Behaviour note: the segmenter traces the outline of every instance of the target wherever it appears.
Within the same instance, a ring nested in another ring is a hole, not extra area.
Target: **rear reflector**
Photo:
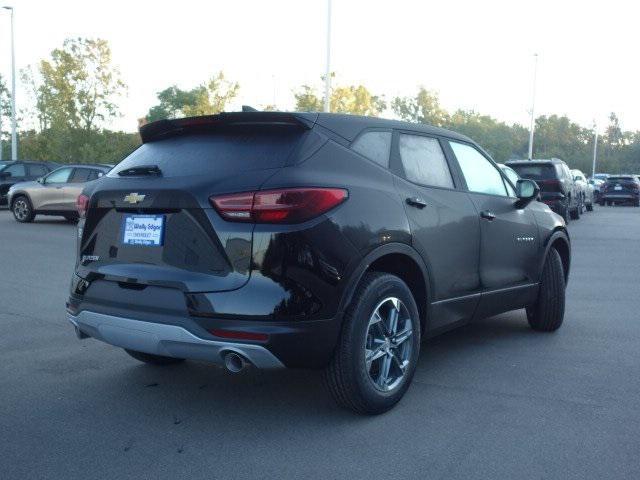
[[[84,217],[88,208],[89,202],[89,197],[83,194],[81,194],[77,197],[76,204],[76,208],[80,217]]]
[[[237,331],[218,329],[212,329],[208,331],[218,337],[230,339],[242,340],[259,341],[267,341],[269,337],[268,334],[252,332],[241,331]]]
[[[216,196],[210,198],[211,203],[222,217],[229,221],[235,221],[261,223],[283,223],[287,224],[304,222],[327,212],[347,199],[348,195],[347,189],[331,188],[309,187],[311,188],[294,188],[258,191]]]

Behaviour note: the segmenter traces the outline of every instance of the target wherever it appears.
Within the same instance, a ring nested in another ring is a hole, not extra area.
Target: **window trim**
[[[405,129],[394,129],[393,133],[391,154],[390,163],[390,170],[396,175],[413,185],[423,188],[431,188],[450,191],[461,191],[461,185],[457,170],[453,167],[445,149],[443,138],[438,135],[421,132]],[[399,148],[400,134],[419,136],[434,139],[439,143],[452,179],[453,187],[449,187],[434,185],[428,185],[416,182],[408,178],[404,169]]]
[[[378,127],[367,127],[359,132],[352,142],[350,142],[348,148],[352,152],[383,169],[386,171],[391,171],[392,154],[393,150],[394,134],[394,130],[390,128]],[[388,160],[386,167],[376,162],[372,159],[353,149],[353,145],[365,134],[371,132],[387,132],[391,134],[391,141],[387,160]]]
[[[446,144],[448,152],[455,163],[459,172],[464,190],[469,193],[489,196],[498,198],[517,199],[517,197],[512,197],[509,195],[509,191],[504,181],[509,181],[496,162],[479,146],[471,142],[450,138],[446,138]],[[506,195],[501,195],[483,192],[479,192],[471,191],[469,188],[457,158],[450,144],[450,142],[462,144],[470,147],[474,149],[490,163],[498,172],[502,180]],[[514,186],[513,190],[516,190]]]

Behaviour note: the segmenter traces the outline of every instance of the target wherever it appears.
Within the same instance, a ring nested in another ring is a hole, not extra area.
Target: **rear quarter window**
[[[283,167],[295,147],[304,135],[300,130],[287,128],[253,128],[212,133],[202,133],[177,136],[144,144],[137,149],[108,173],[108,177],[118,177],[118,172],[137,166],[152,165],[159,167],[164,177],[172,177],[214,174],[218,176],[228,173]]]
[[[387,169],[389,165],[389,158],[391,145],[392,135],[390,131],[369,131],[360,135],[351,146],[352,150],[362,155]]]

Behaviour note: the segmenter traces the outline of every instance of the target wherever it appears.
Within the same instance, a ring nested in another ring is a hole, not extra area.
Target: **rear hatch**
[[[562,188],[555,168],[552,163],[533,163],[527,162],[526,164],[522,163],[516,164],[509,164],[518,174],[522,178],[533,180],[537,183],[540,188],[541,192],[543,198],[557,196],[562,193]]]
[[[99,181],[87,189],[89,207],[81,232],[77,274],[85,279],[114,281],[127,288],[151,286],[175,288],[191,292],[232,290],[241,287],[250,276],[253,224],[224,221],[209,202],[210,195],[257,190],[271,175],[283,168],[304,142],[308,127],[300,121],[272,121],[279,116],[273,113],[268,119],[249,123],[219,122],[219,117],[198,117],[196,125],[187,125],[186,120],[163,122],[164,128],[151,124],[151,131],[141,131],[146,142]],[[217,120],[209,124],[203,123],[204,118]]]
[[[606,183],[606,191],[607,195],[630,195],[638,193],[638,185],[634,179],[630,177],[610,177]]]

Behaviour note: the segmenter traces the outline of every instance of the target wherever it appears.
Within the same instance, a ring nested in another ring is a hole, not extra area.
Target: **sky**
[[[640,2],[615,0],[601,1],[538,0],[424,1],[333,0],[331,66],[339,84],[365,84],[373,93],[387,96],[414,95],[420,86],[438,92],[446,109],[472,109],[510,123],[528,125],[532,94],[534,54],[539,54],[535,114],[563,114],[587,127],[595,121],[604,129],[610,112],[616,112],[624,129],[640,130],[640,62],[638,58],[638,26]],[[105,38],[112,47],[113,60],[129,89],[120,103],[122,115],[107,126],[134,132],[138,121],[156,101],[156,93],[172,84],[191,89],[221,69],[229,79],[240,82],[240,93],[230,111],[244,104],[256,106],[275,103],[282,110],[293,108],[293,90],[305,83],[320,86],[326,58],[326,0],[182,0],[178,2],[137,0],[84,1],[0,0],[15,8],[16,59],[18,70],[38,62],[69,37]],[[0,9],[0,71],[7,80],[10,74],[9,12]],[[24,107],[25,94],[20,87],[16,96],[19,109]]]

